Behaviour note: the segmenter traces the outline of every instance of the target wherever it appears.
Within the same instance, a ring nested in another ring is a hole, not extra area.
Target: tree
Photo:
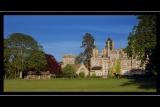
[[[4,39],[4,54],[3,59],[4,69],[6,72],[5,73],[5,77],[3,78],[7,78],[8,76],[9,74],[10,76],[10,71],[12,70],[9,69],[11,65],[10,64],[9,60],[11,52],[10,51],[8,47],[7,48],[8,42],[8,40],[6,39]]]
[[[115,72],[114,69],[114,67],[109,67],[108,71],[108,75],[109,77],[113,77],[113,73]]]
[[[135,55],[133,47],[135,43],[134,37],[132,33],[130,33],[128,39],[128,45],[124,50],[127,54],[127,55],[131,60],[131,70],[132,68],[132,61],[134,57],[135,59]]]
[[[89,71],[89,77],[90,75],[90,60],[92,56],[93,47],[94,49],[95,47],[94,42],[94,38],[93,37],[90,33],[86,33],[83,38],[82,44],[81,48],[85,48],[84,49],[83,55],[82,53],[84,59],[84,63],[88,69]]]
[[[138,25],[134,27],[129,38],[128,38],[129,40],[127,48],[129,48],[126,50],[132,50],[132,52],[131,51],[127,51],[128,54],[132,53],[132,54],[136,56],[140,61],[141,59],[141,66],[145,65],[147,71],[153,71],[154,65],[155,67],[155,63],[156,43],[156,16],[152,15],[141,15],[136,18],[140,21],[139,22]]]
[[[72,78],[75,77],[76,74],[74,69],[71,65],[67,64],[63,69],[63,73],[64,77]]]
[[[13,48],[13,41],[10,40],[12,39],[7,38],[9,39],[5,39],[4,42],[4,60],[3,58],[4,64],[5,74],[5,78],[17,78],[17,74],[19,73],[22,68],[20,65],[21,61],[20,63],[20,56],[18,52],[18,48],[17,50],[14,46]]]
[[[85,77],[85,73],[84,72],[80,72],[79,75],[80,78],[84,78]]]
[[[27,69],[31,69],[35,71],[37,73],[38,73],[42,70],[45,69],[45,68],[47,64],[46,57],[44,52],[36,50],[35,50],[31,52],[31,56],[28,58],[27,63]]]
[[[116,61],[115,68],[115,72],[118,74],[120,74],[121,68],[120,60],[118,58]]]
[[[27,63],[28,59],[33,55],[31,55],[32,51],[36,51],[34,50],[41,52],[39,51],[43,51],[41,46],[30,36],[22,33],[12,33],[9,37],[5,39],[4,44],[4,57],[5,73],[5,77],[8,78],[15,78],[19,77],[22,78],[22,74],[27,68]],[[37,62],[35,63],[39,63],[41,62]],[[45,61],[44,59],[42,62]]]
[[[109,68],[109,76],[111,77],[115,76],[119,78],[120,73],[121,69],[121,66],[120,59],[116,59],[116,60],[113,66]]]
[[[76,64],[80,64],[84,62],[85,60],[83,53],[80,53],[77,57],[76,55],[75,62]]]

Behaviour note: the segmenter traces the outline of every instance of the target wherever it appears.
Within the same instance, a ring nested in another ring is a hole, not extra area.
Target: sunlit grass
[[[58,78],[60,79],[42,80],[4,80],[4,92],[154,92],[157,90],[154,88],[144,88],[139,86],[139,84],[135,83],[131,83],[129,79],[66,79]],[[128,84],[126,85],[123,84]]]

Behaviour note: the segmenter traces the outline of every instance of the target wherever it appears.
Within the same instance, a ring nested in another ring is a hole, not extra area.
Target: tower
[[[106,42],[107,54],[108,58],[110,55],[112,50],[113,52],[114,49],[114,43],[109,37]]]
[[[98,57],[98,49],[96,47],[93,49],[93,53],[92,53],[94,58]]]
[[[107,49],[105,48],[103,48],[102,53],[102,57],[107,57]]]
[[[112,39],[112,45],[111,50],[114,50],[114,41]]]

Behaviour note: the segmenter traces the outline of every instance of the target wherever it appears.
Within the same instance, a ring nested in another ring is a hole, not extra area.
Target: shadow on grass
[[[121,86],[136,85],[138,85],[138,88],[141,89],[149,90],[152,89],[156,89],[156,78],[155,77],[141,76],[134,76],[130,77],[126,77],[128,80],[128,82],[121,84]]]

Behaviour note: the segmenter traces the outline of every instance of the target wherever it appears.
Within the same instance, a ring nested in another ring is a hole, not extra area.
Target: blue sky
[[[22,33],[24,33],[30,35],[42,45],[46,53],[54,55],[58,61],[61,61],[63,55],[66,54],[73,54],[77,55],[84,50],[80,48],[83,36],[84,36],[86,32],[91,33],[95,40],[95,44],[100,51],[104,48],[106,39],[109,37],[115,42],[115,48],[125,48],[127,44],[127,39],[129,34],[132,30],[133,26],[137,24],[139,22],[138,21],[134,15],[67,15],[16,15],[8,15],[4,16],[4,38],[8,37],[9,34],[17,32]]]

